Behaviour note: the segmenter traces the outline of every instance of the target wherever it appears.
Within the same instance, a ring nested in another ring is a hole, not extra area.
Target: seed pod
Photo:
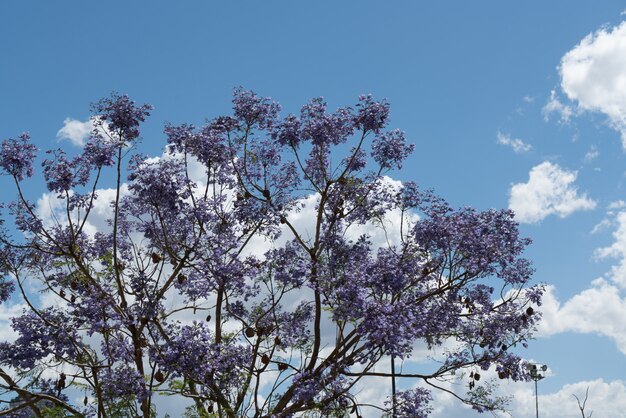
[[[526,314],[529,316],[533,315],[534,311],[535,310],[531,307],[528,307],[526,311]]]
[[[76,297],[73,293],[70,300],[72,302],[70,303],[75,303],[76,301]]]
[[[283,216],[281,216],[280,219],[280,223],[282,224],[286,224],[287,222],[286,218]]]
[[[270,199],[271,197],[269,190],[265,189],[263,191],[263,195],[266,199]]]
[[[270,359],[268,355],[267,354],[263,354],[261,358],[261,362],[266,365],[270,362]]]
[[[501,371],[498,373],[498,377],[501,379],[503,379],[507,378],[507,373],[505,371]]]
[[[177,277],[177,279],[179,284],[183,284],[186,281],[187,277],[182,273],[180,273]]]
[[[275,345],[279,346],[283,343],[282,342],[279,336],[276,336],[274,340]]]
[[[250,192],[246,191],[245,190],[244,197],[246,199],[248,199],[252,197],[252,194]]]
[[[478,373],[474,373],[474,379],[475,381],[479,381],[480,379],[480,374]]]
[[[59,293],[59,295],[61,298],[65,298],[66,293],[65,292],[62,288]]]
[[[76,290],[78,289],[78,283],[76,281],[72,281],[70,284],[70,288],[75,291]]]
[[[162,257],[158,254],[153,252],[151,255],[152,262],[156,264],[160,262],[162,259]]]
[[[86,406],[88,405],[88,398],[86,395],[84,398],[83,404]]]
[[[157,371],[154,375],[155,380],[160,383],[162,383],[165,379],[164,375],[163,374],[160,370],[157,370]]]
[[[507,345],[503,343],[500,348],[501,348],[502,351],[506,351],[508,349]]]
[[[288,364],[286,363],[282,363],[282,362],[278,364],[278,369],[279,371],[283,371],[287,369],[288,368]]]
[[[248,327],[245,331],[245,335],[249,338],[251,338],[255,336],[255,332],[254,328],[250,327]]]

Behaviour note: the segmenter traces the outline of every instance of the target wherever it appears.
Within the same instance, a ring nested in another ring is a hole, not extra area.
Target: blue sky
[[[550,284],[544,324],[525,356],[551,365],[551,376],[540,383],[542,405],[553,418],[578,414],[572,395],[590,387],[589,407],[599,416],[619,417],[626,406],[626,299],[626,211],[619,200],[626,200],[626,63],[626,28],[623,2],[467,1],[413,2],[351,1],[177,2],[156,0],[95,2],[5,1],[0,3],[0,138],[13,137],[27,130],[42,149],[59,146],[58,132],[66,119],[87,120],[90,103],[117,90],[156,107],[143,132],[143,152],[159,155],[164,139],[162,128],[166,121],[196,123],[230,111],[231,88],[240,85],[281,102],[285,111],[296,111],[311,97],[324,96],[331,108],[354,103],[361,92],[387,98],[392,105],[391,126],[403,129],[417,150],[395,178],[430,186],[456,206],[471,206],[481,209],[511,207],[520,213],[521,231],[535,241],[527,253],[536,265],[535,281]],[[509,387],[515,397],[513,416],[521,418],[533,416],[526,404],[532,386]],[[438,409],[438,417],[458,416],[454,405]],[[35,184],[29,192],[34,199],[44,191]]]

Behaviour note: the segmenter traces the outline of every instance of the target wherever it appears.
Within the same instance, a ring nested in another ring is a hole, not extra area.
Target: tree
[[[190,399],[186,417],[288,417],[303,413],[313,416],[361,416],[370,400],[358,398],[358,384],[393,377],[374,367],[392,357],[398,361],[410,357],[416,343],[445,349],[436,364],[422,373],[394,372],[394,376],[421,384],[373,407],[386,416],[394,410],[397,417],[427,417],[432,388],[451,391],[440,382],[456,373],[470,385],[467,394],[453,394],[482,412],[500,406],[478,373],[494,367],[501,379],[528,380],[522,360],[508,348],[527,341],[539,316],[530,305],[540,305],[541,286],[528,287],[533,268],[521,253],[530,240],[520,238],[512,211],[453,209],[444,200],[410,182],[398,184],[384,175],[399,168],[413,149],[400,130],[386,130],[390,105],[363,95],[356,106],[329,112],[322,98],[310,100],[297,115],[279,116],[279,105],[252,92],[235,89],[232,116],[219,117],[200,127],[166,125],[167,151],[156,159],[137,154],[141,125],[152,109],[115,93],[93,105],[94,130],[81,152],[73,156],[61,149],[50,151],[42,164],[44,180],[59,209],[43,219],[35,203],[28,200],[23,182],[34,174],[36,151],[27,134],[2,142],[0,166],[17,187],[17,200],[5,206],[15,225],[2,233],[0,301],[21,300],[29,309],[11,320],[17,339],[0,343],[0,386],[20,399],[37,416],[42,416],[39,400],[49,402],[66,416],[153,416],[155,396],[168,395]],[[388,216],[399,216],[399,238],[383,246],[373,240],[371,231],[384,228]],[[109,209],[107,225],[90,228],[98,204]],[[85,394],[84,405],[76,405],[63,396],[73,390]],[[114,179],[112,191],[99,188],[106,177]],[[313,214],[305,227],[299,217],[304,210]]]
[[[591,418],[593,414],[593,411],[588,414],[587,416],[585,410],[589,392],[589,387],[587,387],[586,390],[584,400],[581,402],[580,398],[577,395],[573,394],[571,395],[576,399],[578,406],[578,407],[581,413],[582,418]]]

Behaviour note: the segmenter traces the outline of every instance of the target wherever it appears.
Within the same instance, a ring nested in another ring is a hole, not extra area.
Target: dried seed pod
[[[261,362],[266,365],[269,364],[270,360],[269,356],[267,354],[263,354],[261,358]]]
[[[279,363],[278,364],[278,369],[279,371],[283,371],[287,369],[288,368],[288,364],[286,363],[281,363],[283,362]]]
[[[70,303],[75,303],[76,301],[76,295],[72,294],[71,297],[70,301],[72,302]]]
[[[245,335],[249,338],[251,338],[255,336],[255,332],[254,328],[250,327],[247,327],[245,331]]]
[[[504,379],[507,378],[507,373],[504,371],[500,371],[499,373],[498,371],[498,376],[500,379]]]
[[[78,283],[76,281],[72,281],[70,284],[70,288],[75,291],[78,289]]]
[[[283,343],[282,342],[279,336],[276,336],[274,340],[275,345],[279,346]]]
[[[88,398],[89,397],[85,396],[83,402],[83,403],[86,407],[88,404]]]
[[[183,284],[186,281],[187,277],[182,273],[181,273],[177,276],[177,280],[179,284]]]
[[[59,293],[59,295],[61,298],[65,298],[66,293],[65,292],[62,288]]]
[[[209,322],[210,321],[212,317],[211,317],[210,313],[208,316],[207,314],[206,321]]]
[[[474,373],[474,379],[475,381],[479,381],[480,379],[480,374],[478,373]]]
[[[531,307],[528,307],[526,310],[526,314],[529,316],[533,315],[534,311],[535,310]]]
[[[161,262],[162,258],[159,254],[153,252],[151,255],[152,262],[156,264],[160,262]]]
[[[269,190],[265,189],[263,191],[263,195],[266,199],[270,199],[271,197]]]
[[[157,371],[154,375],[155,380],[160,383],[162,383],[165,379],[164,375],[163,374],[160,370],[157,370]]]

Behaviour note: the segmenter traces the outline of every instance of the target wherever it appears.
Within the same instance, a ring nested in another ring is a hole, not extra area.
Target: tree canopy
[[[3,207],[12,224],[5,223],[0,251],[0,303],[24,303],[25,310],[10,320],[16,337],[0,342],[0,387],[8,416],[45,416],[150,417],[158,414],[154,401],[163,396],[187,399],[187,417],[289,417],[310,414],[342,417],[372,414],[401,417],[426,417],[431,410],[432,390],[450,391],[444,380],[458,378],[470,389],[453,395],[480,411],[502,407],[490,383],[480,379],[480,372],[493,368],[501,379],[528,380],[523,360],[509,348],[526,344],[540,315],[533,309],[541,302],[542,286],[529,286],[533,267],[521,254],[530,241],[520,237],[511,210],[454,209],[434,192],[385,176],[400,167],[414,149],[401,130],[388,130],[389,103],[361,95],[357,104],[330,112],[322,98],[311,99],[298,113],[281,116],[279,104],[248,91],[235,88],[232,115],[218,117],[202,125],[165,126],[166,143],[163,155],[150,157],[139,154],[140,125],[150,114],[152,106],[135,104],[128,96],[114,94],[93,104],[93,131],[80,152],[60,149],[49,151],[41,164],[43,178],[56,206],[45,215],[29,197],[26,184],[34,175],[37,150],[26,134],[2,141],[0,168],[15,182],[17,198]],[[363,383],[410,381],[385,402],[375,404],[359,395]],[[433,359],[420,370],[389,371],[388,364],[412,357],[417,346],[433,352]]]

